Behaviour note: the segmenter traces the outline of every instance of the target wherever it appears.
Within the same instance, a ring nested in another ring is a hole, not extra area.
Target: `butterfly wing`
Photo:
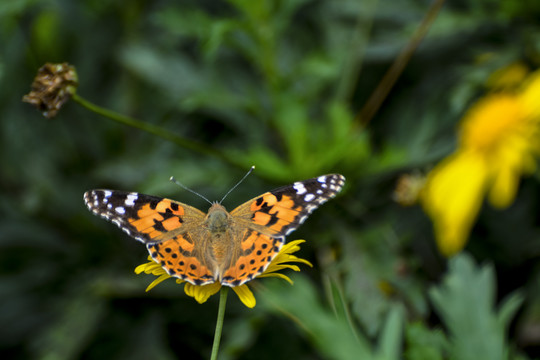
[[[235,286],[240,285],[254,278],[265,270],[284,244],[285,236],[298,228],[316,208],[335,196],[342,188],[346,180],[341,174],[328,174],[279,188],[263,194],[239,206],[230,213],[234,220],[234,226],[238,235],[233,239],[236,257],[231,259],[231,264],[225,270],[221,276],[222,285]]]
[[[204,213],[195,208],[173,200],[138,193],[109,190],[93,190],[85,193],[84,198],[87,207],[95,214],[102,217],[116,225],[133,238],[146,244],[149,252],[153,259],[160,264],[171,275],[198,285],[214,282],[214,264],[205,262],[206,237],[201,234],[200,229],[205,217]]]

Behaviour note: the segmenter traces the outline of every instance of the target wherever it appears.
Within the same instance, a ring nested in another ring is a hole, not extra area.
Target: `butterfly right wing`
[[[230,213],[237,229],[233,244],[235,257],[231,261],[229,268],[222,275],[222,285],[238,286],[254,278],[264,272],[272,260],[279,252],[285,241],[285,237],[300,226],[315,209],[338,194],[344,185],[345,179],[341,174],[329,174],[291,184],[265,193],[239,206]]]

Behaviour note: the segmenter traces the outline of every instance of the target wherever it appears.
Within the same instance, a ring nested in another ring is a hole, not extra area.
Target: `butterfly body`
[[[314,209],[336,195],[341,189],[344,183],[344,177],[338,174],[330,174],[300,182],[265,193],[241,205],[229,212],[220,203],[213,203],[206,214],[191,206],[172,200],[148,195],[111,190],[94,190],[86,192],[84,196],[86,204],[90,210],[115,224],[131,236],[144,243],[153,259],[157,262],[171,275],[197,285],[202,285],[217,282],[227,286],[238,286],[252,279],[264,271],[279,251],[285,240],[285,236],[296,229]]]

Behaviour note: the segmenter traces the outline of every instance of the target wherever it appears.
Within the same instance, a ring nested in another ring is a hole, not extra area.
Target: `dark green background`
[[[355,118],[391,64],[412,37],[430,7],[430,1],[411,0],[177,1],[21,0],[0,2],[0,357],[13,359],[161,359],[209,357],[217,310],[217,296],[200,306],[170,279],[147,294],[144,290],[154,277],[134,275],[133,268],[146,261],[146,249],[113,226],[92,215],[85,207],[81,195],[91,188],[113,188],[170,197],[206,210],[207,203],[167,181],[171,175],[212,200],[218,200],[254,164],[257,170],[223,202],[229,210],[246,200],[272,188],[325,173],[340,172],[348,178],[343,194],[322,207],[289,239],[307,239],[299,255],[312,261],[315,267],[293,275],[295,286],[266,279],[257,282],[257,308],[248,310],[230,292],[220,359],[284,359],[359,358],[362,349],[370,349],[366,359],[432,359],[456,357],[457,338],[479,343],[490,338],[485,332],[454,332],[428,291],[441,283],[448,264],[436,251],[431,225],[419,207],[404,208],[392,202],[392,193],[399,174],[418,170],[425,173],[455,147],[456,125],[469,105],[484,93],[486,79],[497,69],[519,60],[534,69],[540,64],[540,5],[539,1],[487,0],[447,2],[381,108],[365,128]],[[487,278],[498,301],[519,288],[524,303],[515,316],[509,316],[510,328],[503,345],[517,360],[538,355],[540,338],[534,331],[540,321],[538,281],[540,244],[538,213],[538,175],[524,179],[514,205],[500,212],[485,205],[466,249],[479,263],[493,263],[493,279]],[[115,123],[70,101],[55,119],[46,119],[21,99],[44,62],[68,62],[76,67],[79,77],[78,95],[96,104],[158,126],[224,154],[226,160],[179,146],[141,130]],[[462,309],[474,310],[475,296]],[[473,279],[463,293],[474,293]]]

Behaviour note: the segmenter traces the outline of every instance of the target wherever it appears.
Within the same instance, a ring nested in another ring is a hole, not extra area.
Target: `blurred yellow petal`
[[[509,94],[497,94],[485,97],[476,103],[467,113],[463,119],[461,126],[460,143],[460,147],[484,152],[487,154],[494,150],[504,142],[508,135],[513,133],[516,127],[522,119],[522,109],[521,104],[517,97]]]
[[[436,237],[439,249],[444,256],[452,256],[463,249],[471,227],[481,206],[487,180],[488,168],[483,157],[474,152],[461,152],[451,156],[440,164],[429,174],[426,185],[422,194],[422,202],[427,214],[431,217],[434,224]]]
[[[538,71],[528,77],[525,84],[520,88],[511,86],[503,92],[493,93],[480,100],[468,110],[460,124],[459,147],[456,153],[447,158],[431,172],[421,195],[424,208],[433,221],[438,245],[442,254],[450,256],[461,250],[465,243],[485,196],[494,207],[501,208],[508,207],[515,200],[521,176],[535,171],[537,166],[537,158],[540,154],[540,72]],[[515,66],[509,73],[500,75],[509,77],[497,79],[508,85],[523,75],[523,70]]]
[[[508,169],[503,169],[497,173],[491,186],[488,196],[490,203],[495,207],[500,208],[504,208],[509,206],[512,202],[516,195],[518,186],[519,178],[519,174],[517,174],[512,169],[506,168]]]
[[[256,300],[253,294],[247,285],[243,285],[232,288],[239,298],[244,305],[249,308],[253,308],[256,304]]]
[[[535,162],[533,157],[531,157],[527,150],[527,143],[519,136],[509,134],[508,138],[505,145],[498,148],[491,156],[491,183],[489,187],[488,200],[494,207],[502,209],[508,207],[513,201],[516,195],[518,189],[520,177],[522,173],[528,173],[530,168],[535,168]]]
[[[525,111],[527,116],[534,118],[538,121],[540,120],[540,71],[536,71],[530,75],[527,82],[524,86],[523,90],[520,96],[520,100]]]

